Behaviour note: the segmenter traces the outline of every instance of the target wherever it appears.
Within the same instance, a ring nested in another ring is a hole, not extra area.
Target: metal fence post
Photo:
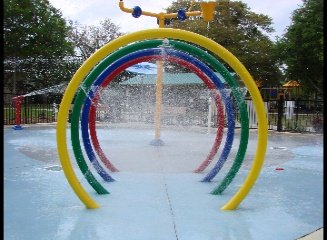
[[[298,123],[299,113],[300,103],[299,98],[296,98],[295,101],[295,122],[294,124],[296,130],[298,127]]]
[[[278,105],[278,110],[277,127],[277,131],[281,132],[283,130],[282,123],[283,114],[284,106],[284,94],[280,94],[279,96]]]

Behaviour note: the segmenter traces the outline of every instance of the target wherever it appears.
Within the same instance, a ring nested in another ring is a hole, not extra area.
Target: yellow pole
[[[160,137],[161,121],[161,112],[162,96],[163,82],[162,84],[163,72],[163,62],[162,60],[158,60],[157,63],[157,71],[156,90],[156,96],[155,115],[155,141],[160,141]],[[159,144],[159,142],[156,143]]]
[[[155,145],[162,145],[163,143],[161,139],[160,141],[161,131],[161,111],[162,99],[163,79],[163,61],[161,60],[156,61],[157,66],[157,70],[156,91],[156,95],[155,116],[154,120],[155,124],[155,139],[151,143]],[[159,13],[158,20],[159,24],[159,28],[164,28],[164,22],[165,18],[164,13]]]
[[[155,126],[155,138],[150,144],[158,146],[159,145],[163,145],[163,141],[160,139],[161,131],[161,114],[162,96],[163,82],[162,84],[163,72],[163,61],[158,59],[157,63],[157,68],[156,91],[156,97],[155,114],[154,118]],[[155,13],[144,11],[142,11],[142,15],[146,16],[155,17],[158,19],[159,28],[164,28],[165,19],[177,18],[177,13],[165,13],[161,12],[159,13]],[[204,21],[211,21],[213,15],[213,10],[215,2],[210,3],[210,7],[206,7],[205,11],[210,8],[211,8],[210,14],[204,14],[200,11],[190,11],[194,3],[194,0],[192,0],[190,6],[188,10],[185,14],[188,16],[198,16],[202,14],[205,15]],[[126,8],[124,5],[124,1],[120,0],[119,5],[121,10],[128,13],[132,13],[134,9]],[[209,5],[206,2],[205,6]],[[201,7],[203,10],[202,4]],[[211,13],[212,16],[210,17]]]

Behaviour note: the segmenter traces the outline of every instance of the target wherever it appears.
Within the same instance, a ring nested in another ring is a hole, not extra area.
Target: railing
[[[282,99],[265,101],[265,105],[267,110],[268,124],[268,129],[280,131],[307,132],[322,132],[323,128],[323,100],[307,100],[285,101]],[[208,122],[211,123],[211,127],[217,127],[217,117],[213,112],[211,121],[208,121],[208,109],[191,109],[186,107],[174,108],[173,111],[168,108],[164,108],[165,110],[162,114],[162,125],[207,126]],[[146,124],[153,124],[154,120],[153,111],[150,107],[138,108],[138,109],[130,107],[124,108],[122,103],[119,108],[112,107],[98,107],[97,110],[96,120],[102,122],[142,122]],[[50,99],[45,98],[42,103],[35,103],[29,99],[24,99],[21,109],[21,124],[47,123],[56,122],[56,119],[59,106]],[[4,125],[15,125],[15,119],[16,115],[15,104],[9,100],[13,96],[5,95],[7,99],[4,103]],[[256,116],[251,100],[246,100],[249,117],[249,128],[257,128]],[[238,111],[235,111],[236,121],[236,126],[239,126],[239,118]]]
[[[278,100],[272,101],[267,102],[268,107],[267,111],[268,113],[268,117],[269,129],[281,131],[309,132],[322,132],[323,126],[323,100],[305,100],[285,101],[282,99]]]
[[[52,104],[30,104],[26,105],[23,105],[21,111],[21,124],[48,123],[55,122],[56,120],[55,112],[53,108]],[[15,125],[16,123],[16,110],[14,104],[10,105],[6,104],[4,106],[4,125]]]
[[[268,130],[302,132],[322,132],[323,128],[323,100],[304,100],[284,101],[284,99],[279,99],[277,100],[270,100],[265,102],[267,112],[268,124]],[[253,108],[250,100],[247,101],[249,116],[250,128],[257,128],[257,124],[255,116],[255,112]],[[237,118],[239,117],[237,114]]]
[[[42,100],[36,99],[31,97],[27,97],[22,100],[20,119],[20,123],[23,124],[47,123],[56,122],[56,116],[58,109],[58,104],[54,102],[55,97],[43,97]],[[16,107],[14,101],[11,99],[16,96],[10,94],[4,93],[3,117],[4,125],[16,125]],[[35,103],[35,99],[36,100],[41,103]]]

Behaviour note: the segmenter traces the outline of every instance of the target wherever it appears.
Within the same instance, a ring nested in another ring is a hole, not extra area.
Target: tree
[[[214,16],[214,20],[208,23],[203,21],[200,16],[194,17],[189,17],[186,21],[181,21],[177,19],[173,19],[170,23],[170,27],[182,29],[198,33],[216,41],[231,52],[243,63],[255,80],[260,80],[264,86],[277,85],[281,77],[281,72],[278,67],[277,60],[272,53],[274,44],[267,35],[275,30],[271,26],[272,22],[271,18],[265,15],[255,13],[250,11],[246,4],[240,1],[219,1],[216,6]],[[181,9],[189,9],[189,1],[183,0],[174,1],[171,6],[167,8],[167,12],[176,12]],[[200,10],[200,4],[196,2],[191,10]]]
[[[85,60],[92,54],[101,47],[107,43],[117,38],[123,34],[119,31],[119,27],[112,23],[110,19],[105,19],[104,21],[100,21],[100,26],[92,26],[82,25],[77,22],[70,21],[71,30],[69,32],[68,37],[72,43],[73,42],[78,55],[80,55],[83,60]]]
[[[69,21],[70,29],[68,35],[68,39],[74,44],[75,50],[75,54],[83,61],[84,61],[100,48],[109,42],[124,34],[119,31],[119,27],[113,23],[110,19],[106,19],[101,21],[99,26],[90,25],[90,26],[81,24],[76,21]],[[111,84],[118,84],[119,82],[129,78],[135,75],[129,72],[125,71]]]
[[[294,11],[292,15],[292,23],[287,29],[285,34],[277,41],[276,52],[279,56],[280,60],[280,64],[284,64],[286,66],[285,70],[286,76],[290,79],[299,81],[303,86],[303,92],[308,94],[315,93],[319,96],[323,96],[323,17],[323,0],[304,0],[302,6]]]
[[[60,11],[51,6],[47,0],[4,0],[4,32],[3,36],[4,42],[4,69],[5,87],[10,89],[16,94],[47,87],[69,79],[71,76],[71,71],[72,63],[70,59],[68,62],[68,56],[73,55],[73,46],[66,38],[69,29],[64,19],[63,19]]]

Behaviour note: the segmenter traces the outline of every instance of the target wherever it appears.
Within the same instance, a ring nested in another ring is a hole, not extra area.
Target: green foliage
[[[88,57],[101,47],[107,43],[117,38],[123,34],[119,32],[119,27],[112,23],[110,19],[106,19],[103,21],[101,21],[99,26],[92,26],[82,25],[77,22],[69,22],[71,30],[69,31],[68,36],[69,39],[74,45],[78,55],[80,55],[82,59],[86,60]]]
[[[201,16],[193,17],[189,17],[186,21],[181,21],[177,19],[173,19],[169,27],[183,29],[198,33],[212,39],[227,49],[237,57],[245,66],[255,80],[259,80],[266,86],[278,85],[282,73],[279,69],[277,59],[273,53],[274,43],[269,39],[269,34],[275,30],[271,27],[272,23],[272,19],[265,15],[251,12],[247,5],[240,1],[224,1],[222,2],[217,2],[214,15],[214,20],[208,23],[202,20]],[[189,1],[179,0],[172,3],[166,12],[176,12],[180,9],[189,9]],[[196,2],[191,10],[200,10],[200,4]]]
[[[56,9],[51,6],[47,0],[4,0],[4,39],[5,45],[4,54],[9,57],[14,56],[24,57],[45,56],[59,56],[63,54],[72,53],[72,49],[70,43],[66,41],[65,37],[68,30],[65,20],[61,17],[61,13]]]
[[[72,67],[76,68],[69,58],[73,53],[73,46],[66,38],[69,29],[59,10],[51,6],[47,0],[4,0],[4,32],[3,36],[4,42],[4,68],[5,72],[4,76],[5,87],[16,93],[25,93],[33,89],[37,89],[47,87],[69,79],[71,76]]]
[[[293,12],[292,17],[292,22],[283,37],[277,41],[277,46],[276,51],[280,58],[280,62],[286,65],[285,71],[289,79],[296,80],[303,84],[303,92],[308,94],[312,93],[316,93],[321,96],[323,95],[323,16],[323,0],[304,0],[302,6]]]

